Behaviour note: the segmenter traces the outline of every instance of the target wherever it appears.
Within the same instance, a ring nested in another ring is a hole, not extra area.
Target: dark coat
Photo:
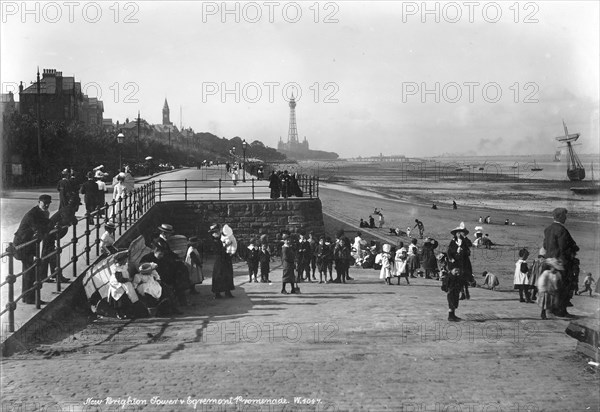
[[[73,184],[69,179],[63,178],[58,182],[57,186],[57,190],[59,193],[59,197],[60,201],[59,205],[59,209],[68,205],[69,200],[75,192]]]
[[[15,233],[13,242],[15,246],[31,241],[37,233],[38,237],[43,237],[48,233],[50,222],[49,217],[49,213],[42,210],[37,206],[35,206],[25,214],[20,223],[19,227]],[[20,250],[15,254],[15,258],[19,260],[23,260],[27,257],[33,257],[35,254],[35,244],[31,244],[25,248]]]
[[[466,281],[471,281],[473,277],[473,272],[470,257],[470,249],[473,243],[468,238],[464,237],[461,246],[460,251],[455,239],[452,239],[448,247],[449,269],[450,271],[455,268],[459,269],[462,278]]]
[[[544,230],[544,237],[543,246],[546,251],[545,258],[556,258],[562,261],[566,271],[572,268],[573,262],[575,255],[579,248],[564,225],[558,222],[554,222]]]
[[[435,254],[435,250],[438,246],[438,242],[436,240],[432,240],[423,244],[422,249],[422,263],[423,269],[428,270],[438,270],[437,260]]]
[[[215,260],[212,275],[212,292],[217,293],[230,291],[235,289],[233,279],[233,273],[232,258],[227,252],[225,247],[222,243],[220,238],[216,238],[212,237],[215,254]]]
[[[280,181],[279,176],[278,176],[274,173],[272,173],[269,178],[269,188],[271,189],[271,193],[270,195],[271,199],[276,199],[280,197]]]
[[[295,276],[294,272],[295,266],[295,253],[292,247],[283,245],[281,254],[282,258],[283,275],[282,278],[282,283],[295,283]]]
[[[80,193],[84,196],[84,202],[88,211],[92,210],[96,208],[96,206],[100,204],[100,191],[97,184],[94,180],[88,180],[83,183],[80,189]]]

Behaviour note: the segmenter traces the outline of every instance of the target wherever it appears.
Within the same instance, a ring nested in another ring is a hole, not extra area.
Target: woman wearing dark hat
[[[222,298],[221,293],[224,292],[226,297],[233,298],[231,291],[235,289],[233,279],[233,275],[232,256],[227,252],[227,248],[223,243],[221,239],[221,226],[218,224],[212,224],[209,230],[212,236],[214,250],[216,255],[216,259],[213,267],[212,278],[212,291],[215,295],[216,300]]]
[[[80,190],[80,194],[84,195],[84,201],[86,209],[89,224],[93,226],[94,222],[93,217],[89,215],[96,209],[99,202],[99,197],[100,195],[98,187],[94,179],[94,175],[91,171],[87,173],[87,180],[81,186]]]
[[[473,243],[465,236],[469,233],[462,221],[460,226],[450,231],[454,238],[450,242],[447,252],[449,264],[449,270],[458,269],[463,283],[463,290],[459,299],[470,299],[468,284],[473,281],[473,273],[470,258],[470,249]]]

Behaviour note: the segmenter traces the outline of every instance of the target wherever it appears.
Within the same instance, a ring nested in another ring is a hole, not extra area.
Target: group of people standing
[[[269,177],[270,199],[277,199],[281,197],[285,198],[294,196],[299,197],[303,197],[303,192],[299,185],[297,174],[291,174],[286,170],[282,171],[272,171]]]

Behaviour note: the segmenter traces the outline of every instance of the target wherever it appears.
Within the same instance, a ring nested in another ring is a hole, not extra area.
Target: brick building
[[[76,82],[74,77],[63,77],[62,73],[53,69],[44,69],[40,81],[40,113],[42,119],[68,122],[75,121],[82,122],[88,126],[101,126],[103,122],[104,103],[96,98],[91,98],[81,92],[81,82]],[[36,116],[37,110],[37,82],[24,89],[22,82],[19,88],[20,102],[20,113]]]

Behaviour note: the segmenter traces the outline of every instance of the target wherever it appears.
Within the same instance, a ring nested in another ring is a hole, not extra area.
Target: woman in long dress
[[[460,298],[461,299],[470,299],[470,296],[468,286],[474,279],[472,265],[470,259],[470,249],[473,243],[466,237],[469,232],[465,227],[463,222],[461,222],[460,226],[450,231],[454,238],[450,242],[447,252],[448,258],[448,270],[450,271],[455,268],[459,269],[460,274],[460,278],[463,284],[462,292]]]
[[[216,259],[213,267],[212,278],[212,291],[215,295],[215,299],[222,298],[221,293],[224,292],[226,297],[233,298],[231,291],[235,289],[233,281],[233,275],[232,256],[235,252],[235,248],[231,237],[232,233],[226,234],[221,232],[221,226],[218,224],[212,224],[209,231],[212,236],[214,250],[216,254]]]

